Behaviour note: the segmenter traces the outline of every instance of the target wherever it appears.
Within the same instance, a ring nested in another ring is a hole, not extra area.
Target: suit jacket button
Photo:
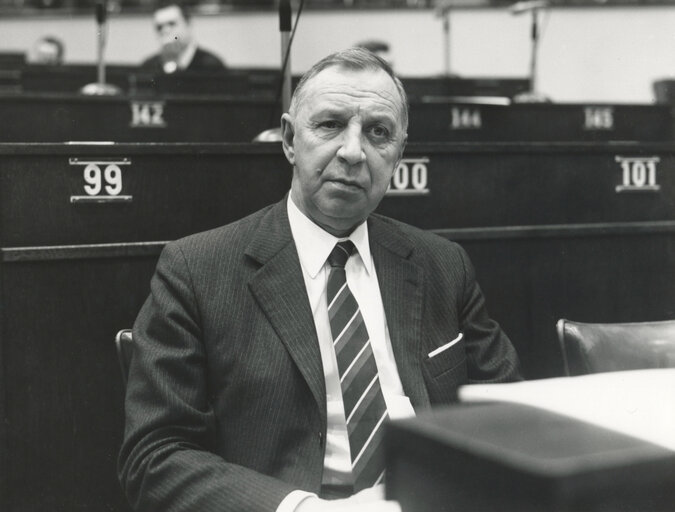
[[[318,435],[318,440],[320,445],[322,445],[323,439],[322,431],[321,433],[319,430]]]

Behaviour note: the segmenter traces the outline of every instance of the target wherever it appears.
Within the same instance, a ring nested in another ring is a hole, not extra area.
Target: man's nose
[[[351,166],[360,163],[365,160],[365,154],[362,147],[362,139],[361,126],[357,123],[350,123],[343,133],[342,144],[337,153],[338,158]]]

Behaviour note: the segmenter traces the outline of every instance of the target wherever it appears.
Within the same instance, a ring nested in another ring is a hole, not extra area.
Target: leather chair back
[[[129,367],[131,357],[133,341],[132,330],[130,329],[123,329],[118,332],[115,338],[115,342],[119,364],[121,369],[123,382],[126,387]]]
[[[639,369],[675,367],[675,320],[652,322],[628,323],[583,323],[560,319],[557,324],[558,339],[563,356],[565,370],[567,375],[579,375],[603,372]]]

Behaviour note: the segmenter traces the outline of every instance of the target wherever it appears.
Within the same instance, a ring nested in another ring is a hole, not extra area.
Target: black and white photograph
[[[675,0],[0,0],[0,512],[675,512]]]

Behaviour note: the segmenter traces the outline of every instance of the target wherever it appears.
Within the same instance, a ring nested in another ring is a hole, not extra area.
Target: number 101
[[[659,191],[661,186],[656,183],[656,164],[661,160],[657,157],[637,158],[626,158],[617,156],[616,161],[621,164],[622,172],[622,183],[616,186],[616,192],[635,191]]]

